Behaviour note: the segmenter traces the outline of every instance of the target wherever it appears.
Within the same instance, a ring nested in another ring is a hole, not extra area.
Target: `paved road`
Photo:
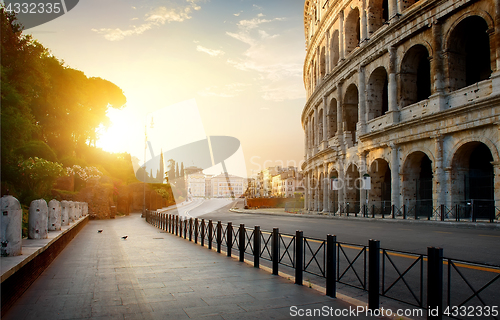
[[[345,302],[329,298],[322,294],[305,286],[297,286],[290,281],[217,253],[173,235],[167,234],[148,224],[137,214],[125,217],[118,217],[113,220],[98,220],[90,221],[7,313],[2,319],[6,320],[109,319],[239,319],[290,319],[290,306],[296,306],[300,309],[329,308],[342,310],[351,306]],[[129,235],[125,241],[120,238],[125,235]],[[97,233],[100,228],[103,232]]]
[[[309,218],[297,216],[279,216],[256,214],[244,214],[229,212],[231,205],[215,210],[211,210],[210,200],[196,208],[197,213],[206,210],[204,215],[197,215],[202,218],[225,222],[231,221],[235,226],[244,223],[248,228],[259,224],[262,230],[272,230],[274,226],[279,228],[281,233],[295,234],[296,229],[304,231],[304,236],[325,239],[327,234],[337,235],[338,241],[360,244],[367,244],[369,239],[376,239],[381,241],[381,247],[384,248],[426,254],[427,247],[431,246],[444,248],[444,255],[447,257],[481,263],[500,265],[500,232],[496,230],[471,229],[443,227],[438,224],[408,224],[378,221],[349,220]]]

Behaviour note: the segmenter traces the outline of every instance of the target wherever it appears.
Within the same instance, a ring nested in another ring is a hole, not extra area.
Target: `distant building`
[[[245,192],[246,188],[245,179],[241,177],[234,176],[229,174],[227,178],[225,174],[221,174],[211,178],[211,197],[217,197],[228,198],[233,196],[235,197],[239,197]]]
[[[188,194],[189,194],[193,197],[205,197],[206,191],[205,175],[201,173],[193,173],[195,174],[190,174],[187,178]]]

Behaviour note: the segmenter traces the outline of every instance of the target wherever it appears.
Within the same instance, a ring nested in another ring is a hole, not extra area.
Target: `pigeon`
[[[101,229],[96,232],[101,233],[104,231]]]
[[[120,238],[122,238],[122,239],[126,240],[128,236],[126,235]]]

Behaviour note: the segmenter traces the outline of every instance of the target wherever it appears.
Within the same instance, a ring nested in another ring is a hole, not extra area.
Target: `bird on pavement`
[[[101,233],[104,231],[101,229],[96,232]]]
[[[122,239],[126,240],[128,236],[126,235],[120,238],[122,238]]]

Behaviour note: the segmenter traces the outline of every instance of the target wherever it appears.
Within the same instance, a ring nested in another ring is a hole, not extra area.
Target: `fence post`
[[[221,221],[218,221],[217,226],[217,240],[216,238],[217,246],[217,252],[219,253],[221,252],[222,236],[222,226]]]
[[[337,256],[336,249],[336,236],[328,234],[327,237],[326,257],[327,261],[326,270],[326,295],[335,299],[336,295],[336,266],[337,262],[336,260]]]
[[[372,218],[375,218],[375,206],[373,203],[372,208]]]
[[[369,239],[369,255],[368,286],[368,308],[372,310],[379,309],[379,297],[380,275],[380,241]]]
[[[193,220],[191,217],[189,220],[189,241],[192,241],[193,227]]]
[[[178,235],[178,231],[179,227],[178,229],[179,217],[177,216],[175,216],[175,222],[174,220],[175,224],[175,227],[174,225],[175,229],[175,234],[176,236]]]
[[[210,218],[208,226],[208,249],[212,249],[212,245],[213,229],[213,222]]]
[[[295,245],[295,284],[302,285],[303,281],[303,231],[296,230]]]
[[[443,289],[443,248],[428,247],[427,276],[427,319],[442,319]]]
[[[188,227],[188,220],[186,219],[184,219],[184,239],[188,238],[187,237]]]
[[[182,217],[179,217],[179,237],[181,237],[182,239],[183,227],[184,221],[180,218]]]
[[[381,211],[382,219],[386,218],[385,217],[385,206],[383,201],[381,204]]]
[[[347,210],[346,215],[349,216],[349,203],[347,203],[346,206],[346,212]]]
[[[232,253],[232,246],[233,238],[232,240],[233,233],[233,229],[232,222],[228,222],[226,232],[226,238],[227,252],[227,256],[230,257],[231,257]]]
[[[205,219],[202,219],[201,222],[201,229],[200,242],[201,246],[204,246],[205,230]]]
[[[440,209],[441,221],[445,221],[445,207],[442,203],[440,206]]]
[[[392,217],[394,219],[395,219],[396,213],[396,209],[395,205],[391,205]]]
[[[199,223],[198,218],[195,218],[195,222],[194,229],[195,227],[194,234],[194,241],[196,245],[198,242],[198,233]]]
[[[403,219],[406,219],[406,206],[404,203],[402,207],[403,213]]]
[[[255,268],[259,268],[260,251],[261,245],[261,237],[260,226],[255,226],[254,231],[254,253],[253,251],[254,257],[254,266]]]
[[[238,240],[239,248],[239,260],[240,262],[244,262],[245,246],[245,240],[246,232],[244,224],[240,224],[239,231],[239,242]]]
[[[272,253],[272,273],[273,275],[277,275],[279,274],[278,270],[279,266],[279,228],[273,228],[272,239],[272,245],[271,249]]]
[[[471,202],[471,220],[474,222],[476,222],[476,218],[474,214],[474,199],[472,199]]]

